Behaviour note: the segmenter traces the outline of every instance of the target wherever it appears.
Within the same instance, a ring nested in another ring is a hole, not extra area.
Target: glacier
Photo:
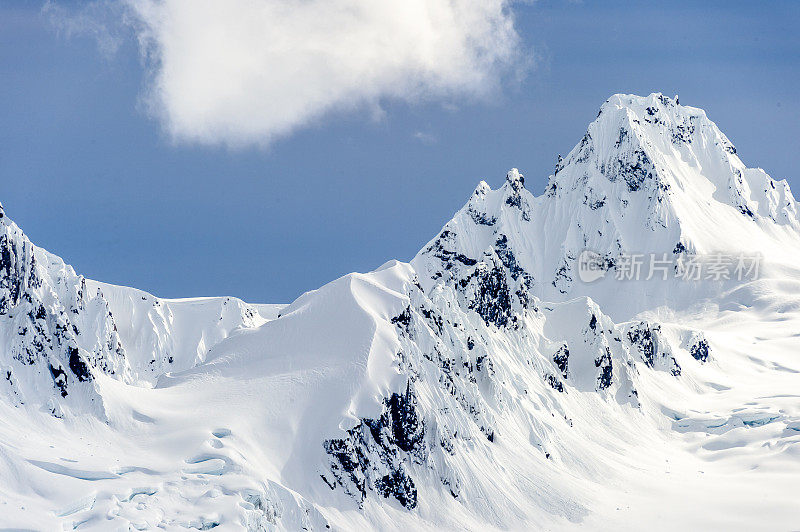
[[[527,190],[524,175],[513,168],[496,190],[482,180],[461,210],[409,262],[391,261],[372,272],[348,274],[287,304],[249,304],[235,298],[163,299],[139,290],[85,279],[61,259],[34,245],[0,208],[0,528],[46,530],[326,530],[559,530],[790,529],[800,518],[800,276],[800,221],[789,185],[742,163],[733,144],[703,112],[658,93],[645,97],[618,94],[608,98],[576,147],[559,161],[540,196]],[[694,282],[674,277],[621,281],[615,274],[629,253],[662,255],[678,265],[688,256],[759,254],[759,275],[743,280],[728,276]],[[599,259],[601,271],[595,283],[580,280],[579,257],[588,249]]]

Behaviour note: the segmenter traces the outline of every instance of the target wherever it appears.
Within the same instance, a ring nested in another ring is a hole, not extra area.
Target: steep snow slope
[[[165,373],[188,369],[204,361],[209,350],[216,344],[238,328],[256,327],[275,317],[283,305],[250,305],[231,297],[181,299],[175,300],[161,299],[139,290],[86,280],[89,289],[102,294],[108,302],[109,309],[118,323],[118,332],[122,343],[126,348],[129,362],[140,382],[151,383]]]
[[[800,358],[800,272],[793,262],[800,254],[796,205],[786,184],[743,166],[729,141],[703,113],[665,97],[616,95],[606,102],[581,143],[558,165],[543,196],[529,194],[518,171],[512,171],[497,191],[482,182],[465,206],[409,264],[392,261],[372,273],[347,275],[281,308],[261,308],[230,299],[165,301],[135,290],[85,281],[101,311],[75,314],[88,338],[104,338],[109,322],[120,352],[105,355],[122,369],[107,370],[83,343],[78,352],[91,378],[82,384],[104,408],[87,417],[84,402],[58,395],[60,373],[46,380],[41,361],[29,366],[0,350],[0,361],[39,387],[23,388],[27,401],[0,400],[0,523],[11,527],[97,529],[400,529],[632,529],[717,528],[751,530],[791,529],[800,517],[795,495],[800,487]],[[54,285],[46,312],[68,314],[83,281],[52,256],[40,287],[26,272],[41,271],[45,255],[4,218],[13,243],[3,255],[2,285],[8,304],[0,326],[4,339],[14,338],[11,320],[34,308],[20,292],[37,301]],[[613,275],[625,253],[667,253],[675,261],[693,253],[761,252],[764,266],[758,279],[617,281]],[[605,279],[587,285],[576,276],[576,260],[586,248],[604,257]],[[53,349],[38,357],[68,366],[70,352]],[[41,404],[58,404],[60,418],[41,411]]]

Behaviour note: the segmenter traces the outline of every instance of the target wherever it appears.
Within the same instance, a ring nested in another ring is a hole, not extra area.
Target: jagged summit
[[[589,250],[602,254],[607,268],[611,271],[624,253],[727,253],[759,251],[777,262],[792,263],[800,244],[800,224],[797,217],[797,206],[786,181],[775,181],[762,170],[745,167],[731,142],[701,109],[680,105],[677,100],[657,93],[645,97],[617,94],[607,100],[581,140],[565,158],[560,159],[543,195],[535,196],[524,188],[524,178],[516,168],[507,173],[505,184],[495,191],[482,182],[465,205],[412,262],[428,285],[470,273],[480,262],[499,262],[514,275],[514,283],[523,276],[537,297],[558,298],[574,293],[576,261],[582,251]]]
[[[510,187],[516,192],[517,192],[524,187],[524,177],[517,168],[513,168],[508,172],[506,176],[506,180]]]
[[[685,214],[684,204],[671,198],[682,193],[696,196],[692,200],[700,202],[712,198],[752,218],[758,216],[780,224],[798,225],[796,204],[785,181],[776,182],[760,169],[748,169],[739,158],[735,147],[701,109],[679,105],[676,100],[655,93],[645,97],[617,94],[608,99],[601,108],[597,118],[591,123],[586,134],[566,158],[559,162],[548,186],[548,193],[557,194],[559,190],[572,190],[579,188],[603,193],[623,204],[631,200],[647,204],[647,225],[666,225]]]

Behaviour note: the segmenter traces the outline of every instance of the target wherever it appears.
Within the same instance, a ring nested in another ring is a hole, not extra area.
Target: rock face
[[[324,444],[325,449],[333,458],[331,470],[336,482],[344,488],[347,493],[356,497],[361,504],[369,491],[374,491],[387,498],[393,498],[405,508],[412,509],[417,506],[417,490],[404,464],[424,461],[427,456],[425,444],[425,427],[417,408],[417,399],[409,382],[404,393],[395,393],[385,401],[384,410],[379,419],[365,419],[357,426],[349,431],[346,438],[327,440]],[[335,486],[323,476],[330,486]]]
[[[661,326],[657,324],[651,324],[645,321],[637,323],[632,324],[627,328],[626,335],[633,348],[638,351],[642,359],[647,367],[661,369],[669,372],[674,376],[681,376],[681,368],[672,353],[672,349],[661,333]]]
[[[0,221],[0,363],[5,380],[5,391],[18,404],[32,403],[44,405],[53,415],[61,415],[61,404],[103,413],[102,398],[97,394],[92,382],[97,371],[122,380],[129,379],[129,370],[124,349],[119,340],[115,323],[101,292],[87,293],[85,280],[59,259],[35,247],[13,222],[3,215]]]

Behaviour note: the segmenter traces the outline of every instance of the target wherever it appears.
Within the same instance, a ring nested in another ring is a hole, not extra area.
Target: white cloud
[[[428,145],[432,145],[436,143],[438,139],[434,134],[427,132],[421,131],[417,131],[411,136],[415,139],[424,144]]]
[[[386,98],[409,101],[481,97],[493,93],[501,76],[516,65],[518,40],[507,0],[126,0],[151,70],[145,98],[174,140],[227,145],[267,144],[333,112],[377,109]]]
[[[112,4],[107,0],[98,0],[67,7],[52,0],[48,0],[43,5],[42,12],[57,31],[68,38],[79,36],[87,36],[94,39],[97,43],[99,51],[107,58],[111,59],[119,48],[123,40],[118,24],[113,19],[118,18],[123,14],[119,7]]]

